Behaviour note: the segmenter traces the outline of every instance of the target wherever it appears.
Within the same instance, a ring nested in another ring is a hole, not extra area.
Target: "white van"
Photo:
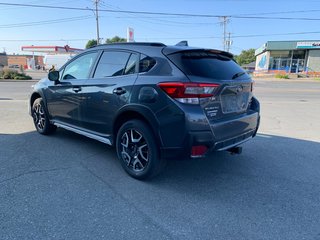
[[[52,68],[53,65],[56,70],[57,70],[61,67],[70,59],[77,54],[58,54],[54,55],[45,55],[44,58],[45,69],[48,70]]]

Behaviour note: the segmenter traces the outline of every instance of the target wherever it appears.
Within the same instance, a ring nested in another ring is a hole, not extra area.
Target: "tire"
[[[34,124],[36,129],[38,133],[45,135],[53,134],[52,133],[56,131],[56,126],[50,123],[47,112],[45,108],[44,102],[43,102],[42,98],[37,98],[34,102],[32,106],[32,115]]]
[[[165,165],[165,160],[160,158],[159,149],[156,142],[154,135],[148,125],[142,121],[138,120],[130,120],[122,125],[117,134],[116,142],[116,146],[117,154],[122,166],[127,173],[134,178],[141,180],[153,177],[158,174],[162,170]]]

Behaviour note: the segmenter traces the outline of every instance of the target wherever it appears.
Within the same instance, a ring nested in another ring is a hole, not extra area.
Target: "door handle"
[[[113,93],[117,95],[121,95],[126,93],[126,90],[123,88],[115,88],[113,91]]]
[[[72,90],[77,93],[81,91],[82,90],[81,87],[73,87]]]

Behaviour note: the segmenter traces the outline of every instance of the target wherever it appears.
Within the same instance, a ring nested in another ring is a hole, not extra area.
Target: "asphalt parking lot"
[[[226,152],[212,153],[206,160],[170,161],[162,174],[153,180],[145,182],[135,180],[126,175],[116,158],[115,150],[99,142],[59,129],[53,136],[41,136],[35,132],[32,121],[27,112],[27,101],[29,89],[33,82],[0,82],[0,239],[238,239],[311,239],[320,240],[320,81],[276,81],[256,80],[255,95],[260,99],[262,120],[258,137],[244,144],[242,155],[231,155]]]

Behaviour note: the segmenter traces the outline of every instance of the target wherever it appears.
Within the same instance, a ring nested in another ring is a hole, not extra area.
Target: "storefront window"
[[[283,70],[288,71],[290,67],[291,62],[291,58],[270,58],[270,62],[269,69],[272,70]]]
[[[294,73],[303,71],[305,66],[305,61],[306,51],[304,50],[295,50],[291,51],[270,51],[270,58],[269,69],[272,70],[285,70],[286,72],[290,72]]]

